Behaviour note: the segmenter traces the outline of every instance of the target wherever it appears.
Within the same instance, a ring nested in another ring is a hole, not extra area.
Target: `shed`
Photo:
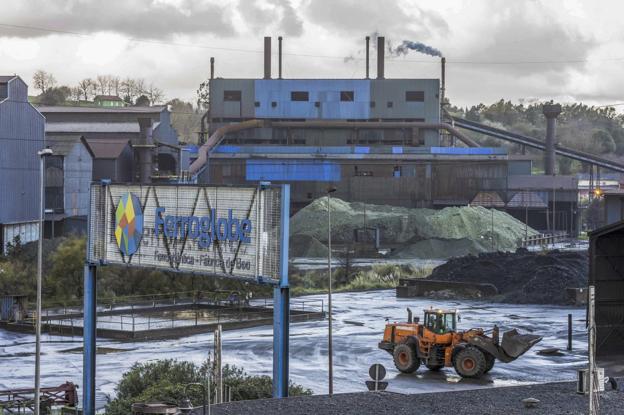
[[[0,321],[20,321],[25,319],[27,315],[27,310],[26,303],[27,297],[24,295],[5,295],[0,298]]]
[[[596,355],[601,356],[611,356],[624,354],[624,221],[620,221],[595,230],[590,233],[589,256],[590,260],[589,267],[589,285],[595,285]]]
[[[134,158],[132,149],[130,145],[130,140],[126,138],[111,138],[89,139],[81,138],[91,156],[93,160],[92,180],[110,179],[115,182],[131,182],[133,178],[133,164]]]

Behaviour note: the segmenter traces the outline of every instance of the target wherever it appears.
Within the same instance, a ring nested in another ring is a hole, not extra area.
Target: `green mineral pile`
[[[351,203],[333,197],[331,201],[332,231],[332,241],[338,244],[348,244],[352,242],[355,229],[370,228],[378,228],[380,232],[381,246],[391,248],[391,256],[397,258],[446,258],[492,251],[514,251],[526,235],[531,236],[538,233],[531,228],[525,228],[525,224],[502,211],[476,206],[450,207],[439,210],[367,204],[356,202]],[[301,210],[291,218],[290,224],[291,244],[291,255],[305,257],[323,256],[326,252],[327,234],[327,198],[319,198]]]

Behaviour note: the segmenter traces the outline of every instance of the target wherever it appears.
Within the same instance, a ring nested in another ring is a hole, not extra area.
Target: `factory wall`
[[[38,211],[39,201],[39,159],[37,152],[44,147],[44,117],[27,101],[27,86],[18,76],[7,82],[8,97],[0,102],[0,223],[16,223],[33,221],[39,217]]]

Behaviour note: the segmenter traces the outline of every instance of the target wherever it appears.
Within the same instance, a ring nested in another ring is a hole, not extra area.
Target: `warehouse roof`
[[[45,142],[47,146],[51,148],[55,155],[67,156],[72,150],[76,144],[80,143],[82,136],[80,135],[53,135],[47,134]]]
[[[115,159],[119,157],[126,147],[130,145],[130,140],[121,138],[93,139],[89,139],[81,138],[93,158],[102,159]]]
[[[87,133],[115,132],[132,133],[140,133],[140,127],[138,122],[48,122],[46,126],[46,132],[64,132]]]
[[[92,107],[72,106],[38,106],[37,109],[42,113],[117,113],[128,113],[149,114],[162,112],[163,110],[167,109],[167,106],[133,107],[108,107],[96,106]]]

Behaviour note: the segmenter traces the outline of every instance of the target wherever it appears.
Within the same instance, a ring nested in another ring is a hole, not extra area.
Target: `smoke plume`
[[[391,53],[397,56],[401,55],[405,55],[411,50],[413,50],[427,55],[441,57],[443,56],[441,51],[437,49],[419,42],[404,40],[398,47],[394,48],[388,47]]]

